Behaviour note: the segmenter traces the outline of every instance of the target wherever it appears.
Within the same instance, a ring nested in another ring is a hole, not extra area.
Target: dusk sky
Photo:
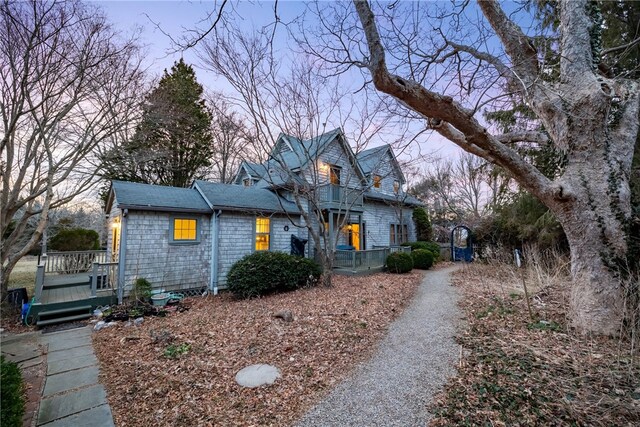
[[[192,50],[184,52],[176,52],[169,37],[163,32],[171,35],[174,39],[178,39],[192,29],[207,26],[203,21],[214,5],[214,1],[163,1],[153,0],[151,1],[102,1],[94,2],[106,12],[109,19],[125,34],[131,34],[138,26],[143,28],[141,43],[146,46],[146,63],[150,77],[159,77],[165,69],[169,68],[182,56],[186,61],[194,66],[198,80],[208,89],[228,91],[228,84],[200,66],[196,53]],[[245,19],[244,24],[248,31],[271,23],[273,19],[273,2],[250,2],[246,1],[235,5],[239,15]],[[423,140],[419,150],[422,155],[433,151],[438,156],[455,156],[461,151],[458,147],[436,135],[432,135],[427,141]],[[283,21],[294,18],[306,9],[303,1],[281,1],[278,5],[278,13]],[[287,49],[286,40],[282,38],[280,49]],[[156,28],[156,23],[160,28]]]

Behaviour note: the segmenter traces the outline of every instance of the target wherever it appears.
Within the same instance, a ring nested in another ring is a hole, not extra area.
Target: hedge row
[[[410,246],[412,251],[419,250],[427,250],[431,252],[435,261],[439,260],[440,252],[440,247],[438,243],[433,242],[419,241],[414,242],[410,242],[402,243],[402,246]]]

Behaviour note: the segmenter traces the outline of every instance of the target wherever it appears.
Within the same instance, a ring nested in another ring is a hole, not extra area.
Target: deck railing
[[[105,250],[96,250],[94,251],[76,251],[54,252],[48,252],[46,255],[46,264],[45,273],[68,274],[76,274],[90,271],[94,262],[104,263],[107,262]]]
[[[382,269],[385,265],[386,259],[390,253],[397,252],[411,252],[411,247],[395,246],[390,247],[374,247],[374,249],[364,250],[359,251],[355,250],[336,250],[334,258],[334,268],[338,270],[346,270],[354,272],[359,272]]]
[[[107,290],[109,289],[115,292],[118,288],[118,262],[94,262],[92,266],[91,279],[91,294],[93,297],[97,296],[97,290]]]

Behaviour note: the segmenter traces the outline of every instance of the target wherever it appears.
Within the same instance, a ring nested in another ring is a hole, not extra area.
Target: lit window
[[[255,251],[269,251],[270,235],[270,218],[256,218],[256,230]]]
[[[373,178],[373,187],[376,188],[380,188],[381,186],[381,176],[377,175],[374,175]]]
[[[174,218],[173,223],[173,241],[197,241],[197,219],[179,218]]]
[[[334,185],[340,185],[341,179],[340,174],[341,176],[341,168],[336,166],[330,166],[330,183]]]

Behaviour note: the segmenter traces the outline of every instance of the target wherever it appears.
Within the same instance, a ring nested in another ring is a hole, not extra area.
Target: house
[[[313,257],[326,247],[361,251],[393,246],[416,239],[411,210],[422,203],[403,192],[404,177],[391,147],[387,145],[354,154],[340,128],[304,141],[281,133],[267,161],[262,164],[242,162],[232,185],[197,180],[190,188],[178,188],[118,181],[112,183],[106,206],[110,231],[108,239],[107,257],[118,265],[119,299],[127,295],[135,278],[144,277],[155,287],[167,290],[208,289],[215,291],[226,286],[226,275],[233,264],[248,253],[262,250],[290,252],[292,248],[292,237],[307,243],[304,247],[304,256]],[[319,229],[324,239],[317,243],[313,235]]]

